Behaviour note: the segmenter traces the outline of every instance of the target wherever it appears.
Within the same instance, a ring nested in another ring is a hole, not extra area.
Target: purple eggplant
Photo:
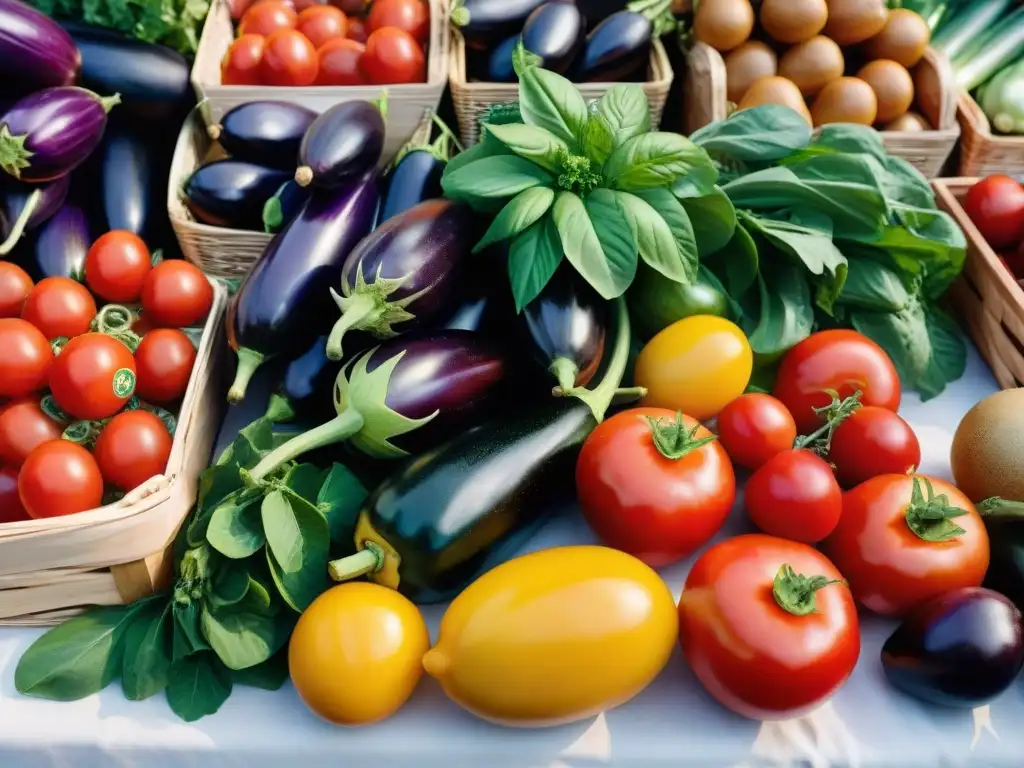
[[[17,179],[30,182],[45,182],[63,176],[82,164],[101,141],[110,109],[120,102],[120,96],[101,97],[83,88],[66,86],[46,89],[22,98],[0,118],[0,169]]]
[[[309,127],[302,140],[299,151],[299,166],[295,173],[295,179],[300,186],[314,185],[320,188],[332,189],[376,166],[380,160],[384,145],[385,122],[379,105],[364,101],[350,101],[335,105],[317,117]]]
[[[79,52],[71,36],[49,17],[19,0],[0,0],[0,94],[21,96],[42,89],[69,85],[74,82],[81,64]]]
[[[303,353],[289,362],[283,371],[276,393],[272,395],[265,417],[275,423],[288,422],[296,419],[317,422],[325,421],[333,416],[332,395],[334,384],[343,363],[328,360],[325,350],[327,336],[323,335],[316,338]]]
[[[202,166],[187,179],[183,189],[183,197],[190,212],[196,220],[213,226],[263,231],[263,212],[266,202],[290,178],[287,172],[225,157]]]
[[[517,81],[517,75],[513,66],[513,56],[515,49],[521,38],[521,34],[517,33],[497,44],[487,57],[485,69],[478,78],[485,82],[510,83]]]
[[[909,615],[886,641],[881,653],[883,669],[890,683],[913,697],[944,706],[972,708],[986,704],[1008,688],[1024,667],[1024,633],[1020,612],[1009,599],[998,593],[984,588],[964,588],[940,596]]]
[[[27,238],[19,247],[15,260],[36,282],[50,276],[70,277],[79,280],[84,279],[84,265],[87,253],[93,241],[93,233],[86,213],[76,205],[66,201],[61,209]]]
[[[650,59],[654,28],[652,21],[642,13],[630,10],[621,10],[607,17],[586,36],[583,52],[572,71],[572,77],[575,82],[622,82],[634,80],[646,74]]]
[[[539,66],[560,74],[566,72],[583,46],[586,36],[586,21],[576,4],[559,0],[553,0],[535,9],[526,20],[521,35],[523,47],[540,58]],[[509,50],[510,59],[508,65],[511,69],[511,58],[512,50]]]
[[[36,185],[30,185],[7,178],[0,184],[0,234],[4,239],[0,246],[0,255],[6,255],[17,245],[24,233],[31,231],[49,219],[65,203],[70,185],[70,176],[64,176],[47,183]]]
[[[459,28],[468,49],[480,51],[487,50],[502,41],[520,32],[528,16],[537,8],[543,4],[544,0],[462,0],[454,5],[451,12],[451,22]]]
[[[268,233],[275,233],[279,231],[295,218],[309,199],[311,195],[311,189],[301,187],[292,179],[281,186],[265,203],[262,212],[262,219],[264,231]]]
[[[285,352],[294,352],[329,330],[334,316],[329,286],[337,284],[349,252],[371,231],[378,204],[377,170],[373,169],[336,192],[314,194],[296,218],[274,237],[245,279],[229,305],[227,321],[229,345],[238,354],[239,362],[235,380],[228,394],[229,401],[238,402],[243,399],[250,378],[264,360]]]
[[[299,148],[306,131],[317,117],[317,113],[300,105],[277,101],[259,101],[246,103],[233,108],[224,115],[218,125],[209,126],[208,131],[211,138],[219,143],[233,158],[293,172],[298,164]]]
[[[384,222],[424,201],[443,197],[440,179],[451,154],[452,143],[458,145],[451,131],[442,122],[437,121],[442,128],[441,134],[433,143],[420,146],[408,146],[404,148],[384,178],[384,188],[378,220]]]
[[[331,288],[331,294],[342,313],[332,329],[326,352],[331,359],[341,360],[343,336],[350,330],[362,330],[381,340],[409,331],[440,316],[452,303],[452,299],[462,285],[464,274],[463,264],[469,261],[478,233],[478,219],[467,206],[446,200],[430,200],[417,205],[382,224],[350,253],[341,271],[341,295]]]

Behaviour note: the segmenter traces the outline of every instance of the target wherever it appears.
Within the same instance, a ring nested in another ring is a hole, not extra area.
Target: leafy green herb
[[[205,716],[216,713],[230,695],[232,687],[231,676],[227,668],[215,654],[208,652],[194,654],[173,663],[166,691],[167,701],[171,709],[185,722],[192,722]]]
[[[511,286],[516,305],[516,310],[520,311],[541,292],[554,274],[565,255],[556,225],[550,216],[544,216],[529,227],[512,241],[509,249],[508,268]]]
[[[210,545],[226,556],[237,559],[246,558],[260,549],[266,542],[260,518],[260,505],[263,495],[256,489],[244,489],[227,497],[213,510],[206,533],[206,538]]]
[[[316,498],[316,504],[327,520],[331,542],[351,547],[358,513],[368,493],[365,487],[355,475],[343,465],[335,463],[331,468]]]
[[[517,236],[541,219],[550,208],[555,198],[555,192],[549,187],[533,187],[522,192],[507,203],[495,217],[481,240],[476,245],[472,251],[479,252],[493,244]]]
[[[267,555],[272,576],[284,600],[297,611],[303,611],[327,586],[327,565],[330,547],[330,536],[327,520],[318,508],[306,500],[288,493],[274,491],[264,499],[262,507],[263,523],[267,538]]]
[[[238,670],[231,670],[231,679],[234,684],[258,688],[265,690],[272,691],[280,689],[288,679],[289,674],[287,648],[283,649],[266,661],[258,665]]]
[[[260,664],[268,659],[283,645],[287,638],[281,631],[274,617],[249,611],[241,611],[228,607],[221,609],[203,608],[201,621],[203,632],[213,650],[228,669],[242,669]]]
[[[171,663],[170,639],[173,619],[171,605],[165,601],[153,601],[145,605],[131,623],[126,632],[121,676],[122,688],[127,699],[137,701],[152,697],[166,687]]]
[[[625,84],[616,84],[607,90],[597,102],[595,111],[607,124],[612,136],[612,148],[621,146],[631,139],[651,131],[651,122],[649,108],[646,97],[641,89]]]
[[[793,110],[777,105],[765,105],[757,109],[738,110],[726,119],[712,123],[697,131],[690,137],[693,142],[716,157],[725,156],[738,161],[764,163],[783,159],[811,143],[811,130],[806,121]]]

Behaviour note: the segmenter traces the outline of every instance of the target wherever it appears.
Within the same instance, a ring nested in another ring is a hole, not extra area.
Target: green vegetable
[[[1015,64],[1001,70],[984,88],[979,104],[995,129],[1001,133],[1024,134],[1024,58]]]
[[[958,87],[970,91],[987,81],[1002,69],[1016,61],[1024,54],[1024,8],[1019,8],[1001,20],[990,33],[980,43],[978,49],[963,57],[954,60],[955,82]]]
[[[977,48],[999,20],[1014,4],[1013,0],[988,0],[984,2],[964,3],[932,37],[931,43],[932,47],[943,52],[953,62],[964,53]]]
[[[668,326],[681,319],[695,315],[714,315],[728,318],[731,312],[730,303],[724,288],[715,276],[706,269],[702,269],[695,283],[681,284],[665,277],[651,268],[641,265],[635,280],[627,293],[630,315],[641,338],[649,339]]]

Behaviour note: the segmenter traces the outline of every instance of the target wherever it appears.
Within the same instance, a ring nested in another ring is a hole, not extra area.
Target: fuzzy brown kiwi
[[[1010,500],[1024,501],[1024,389],[1009,389],[990,395],[971,408],[958,425],[953,439],[950,456],[951,470],[957,487],[975,503],[995,495]]]
[[[858,78],[842,77],[826,85],[818,94],[811,108],[811,113],[814,125],[818,126],[831,123],[854,123],[872,126],[877,119],[877,98],[871,86]]]
[[[856,77],[869,84],[877,97],[877,113],[876,120],[883,123],[893,120],[908,111],[914,100],[914,84],[910,73],[901,65],[894,61],[881,59],[869,63],[859,70]]]
[[[778,61],[774,50],[767,44],[761,41],[749,40],[724,56],[727,75],[727,99],[734,103],[738,103],[751,85],[760,78],[774,76],[777,72]]]
[[[738,110],[770,103],[787,106],[799,113],[810,123],[811,116],[798,87],[791,81],[781,76],[761,78],[750,86],[738,105]]]
[[[888,9],[885,0],[827,0],[828,10],[828,17],[823,33],[841,46],[853,45],[865,41],[881,32],[884,28],[888,17]]]
[[[871,59],[887,59],[895,61],[908,69],[917,64],[923,56],[930,40],[930,31],[926,22],[916,13],[907,9],[894,9],[889,12],[885,26],[882,31],[863,44],[866,56]]]
[[[755,16],[749,0],[701,0],[695,13],[693,30],[695,38],[721,52],[729,51],[745,42],[750,36],[754,26]]]
[[[805,97],[813,96],[830,82],[843,76],[845,64],[842,50],[830,39],[820,35],[792,47],[783,55],[779,62],[779,74],[791,80],[798,86]]]
[[[825,26],[828,16],[828,7],[825,0],[763,0],[758,17],[762,28],[771,38],[781,43],[793,44],[806,41],[818,34]]]

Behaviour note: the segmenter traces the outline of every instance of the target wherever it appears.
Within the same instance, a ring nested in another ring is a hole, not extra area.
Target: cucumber
[[[931,42],[932,47],[942,51],[953,62],[959,55],[982,40],[993,27],[1014,4],[1013,0],[986,0],[986,2],[967,4],[950,18],[934,36]]]
[[[991,35],[987,37],[978,53],[967,60],[962,59],[954,62],[956,85],[960,88],[970,91],[987,81],[1000,70],[1008,66],[1024,54],[1024,7],[1018,9],[1004,19]]]

